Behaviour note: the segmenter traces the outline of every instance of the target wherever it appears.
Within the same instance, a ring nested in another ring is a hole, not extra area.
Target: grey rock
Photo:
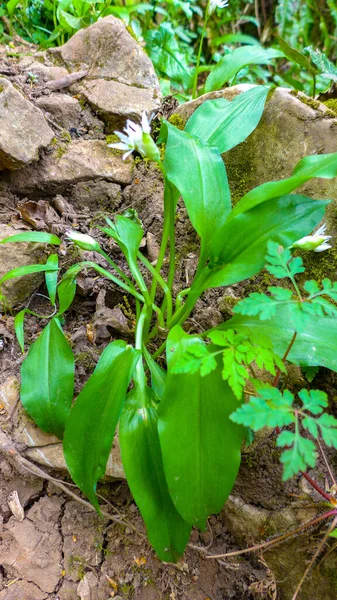
[[[144,110],[148,115],[160,107],[160,95],[157,89],[135,87],[109,80],[96,79],[98,80],[85,81],[78,86],[78,91],[83,98],[94,108],[105,123],[107,132],[111,133],[115,130],[123,127],[127,119],[139,121]]]
[[[78,100],[67,94],[59,94],[55,93],[48,96],[42,96],[35,101],[38,107],[49,113],[52,118],[57,124],[66,129],[70,129],[72,127],[77,128],[79,124],[81,115],[81,107]]]
[[[32,166],[10,174],[10,183],[14,192],[21,194],[33,194],[41,191],[48,195],[53,195],[64,192],[68,187],[80,182],[88,181],[98,178],[102,178],[108,181],[126,185],[131,182],[132,160],[123,161],[120,154],[116,155],[113,150],[108,148],[106,142],[95,140],[75,140],[58,148],[43,157],[38,164]]]
[[[88,77],[92,79],[111,79],[127,85],[143,88],[151,88],[160,90],[158,81],[151,61],[139,44],[127,31],[122,21],[112,16],[108,16],[98,21],[89,27],[80,30],[65,44],[58,48],[54,48],[49,51],[49,56],[56,61],[63,64],[70,71],[77,71],[81,69],[89,69]]]
[[[23,243],[17,244],[9,243],[0,245],[0,279],[8,271],[17,267],[42,262],[47,259],[47,254],[43,254],[47,246],[35,243]],[[43,274],[39,273],[35,273],[23,277],[11,279],[4,284],[2,290],[6,298],[6,302],[12,307],[19,305],[27,299],[40,285],[43,280]],[[0,240],[5,238],[23,232],[19,230],[7,225],[0,224]]]
[[[121,188],[119,185],[103,180],[93,180],[95,181],[84,182],[80,182],[73,186],[70,192],[71,204],[78,210],[84,210],[82,209],[93,210],[101,209],[112,211],[121,203]]]
[[[40,150],[48,146],[54,137],[54,133],[45,120],[42,112],[22,96],[6,78],[0,78],[0,120],[1,124],[0,135],[0,170],[5,168],[10,169],[18,169],[38,159]]]
[[[66,68],[57,66],[48,66],[42,63],[38,62],[33,62],[26,67],[25,70],[27,73],[31,73],[37,76],[39,83],[57,80],[68,75],[68,72]]]
[[[298,161],[309,155],[337,152],[337,119],[325,105],[286,88],[276,88],[267,100],[263,116],[256,130],[249,136],[247,140],[223,155],[226,166],[234,204],[248,191],[267,181],[273,181],[289,177]],[[179,107],[177,111],[186,121],[198,106],[208,100],[222,97],[228,100],[233,100],[235,96],[253,86],[242,84],[204,95]],[[337,189],[335,180],[313,179],[299,189],[312,198],[331,198],[337,201]]]

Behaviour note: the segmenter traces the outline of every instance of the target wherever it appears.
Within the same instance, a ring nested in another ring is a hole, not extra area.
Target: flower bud
[[[100,251],[100,246],[98,242],[93,238],[89,235],[80,233],[80,232],[70,230],[66,232],[67,238],[80,248],[84,250],[95,251]]]

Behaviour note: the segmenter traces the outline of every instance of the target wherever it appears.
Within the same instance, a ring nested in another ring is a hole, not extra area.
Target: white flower
[[[117,143],[108,144],[108,147],[127,151],[123,156],[123,161],[135,150],[141,154],[141,155],[157,162],[160,157],[158,148],[150,136],[151,130],[150,125],[151,117],[149,121],[144,111],[142,115],[141,125],[128,120],[124,129],[125,133],[116,131],[114,133],[118,136],[121,141]]]
[[[72,242],[83,250],[98,251],[100,250],[100,246],[98,242],[93,238],[89,235],[80,233],[76,231],[68,230],[65,234]]]
[[[326,242],[331,239],[332,236],[325,235],[326,229],[326,224],[323,224],[314,234],[310,236],[306,236],[297,241],[292,244],[291,248],[297,248],[301,250],[310,251],[321,252],[330,249],[332,246]]]
[[[207,18],[209,18],[217,8],[223,8],[229,5],[229,0],[209,0],[209,2],[207,6],[206,14]]]

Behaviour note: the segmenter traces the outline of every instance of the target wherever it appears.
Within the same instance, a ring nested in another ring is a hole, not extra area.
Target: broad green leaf
[[[202,142],[207,143],[212,146],[216,146],[221,154],[227,151],[241,143],[252,133],[259,123],[262,116],[267,96],[271,88],[263,86],[254,86],[253,88],[243,93],[239,94],[230,102],[222,98],[214,100],[208,100],[202,103],[194,112],[186,124],[185,131],[199,138]]]
[[[9,0],[6,4],[6,9],[10,17],[12,17],[15,11],[17,5],[19,4],[20,0]]]
[[[191,86],[191,71],[188,64],[187,55],[182,52],[177,42],[177,40],[169,23],[162,23],[158,28],[151,30],[144,34],[144,38],[146,42],[146,47],[149,55],[157,71],[166,76],[172,81],[183,84],[186,90]]]
[[[313,62],[316,66],[321,76],[326,79],[331,80],[335,82],[337,81],[337,69],[335,66],[328,58],[324,53],[319,50],[315,50],[310,46],[305,49],[309,54]],[[312,70],[317,73],[315,69]]]
[[[314,75],[317,74],[317,70],[313,67],[304,54],[300,52],[293,47],[288,44],[281,36],[277,40],[281,50],[284,54],[290,61],[294,62],[309,72]]]
[[[22,352],[24,352],[24,319],[26,312],[27,314],[27,309],[24,309],[17,313],[17,314],[14,319],[14,325],[16,336]]]
[[[70,28],[75,30],[75,31],[79,30],[82,26],[83,22],[81,18],[74,17],[73,15],[68,12],[64,10],[60,10],[59,13],[59,19],[61,16]]]
[[[139,246],[144,233],[142,228],[134,219],[121,215],[117,215],[115,219],[115,223],[113,223],[109,220],[111,224],[111,228],[101,228],[105,233],[117,241],[118,244],[127,258],[129,262],[135,262],[137,258],[137,254],[139,250]]]
[[[245,430],[229,421],[229,415],[239,405],[227,383],[222,380],[220,368],[204,377],[199,374],[172,374],[176,353],[180,345],[189,344],[194,338],[184,333],[180,326],[176,326],[170,332],[167,343],[168,372],[165,396],[158,409],[158,428],[166,478],[172,499],[178,511],[186,522],[204,528],[209,514],[220,511],[234,484],[240,463],[240,449]]]
[[[58,321],[54,318],[48,324],[30,348],[26,358],[21,367],[21,400],[24,407],[40,428],[47,432],[55,434],[58,438],[62,439],[65,426],[70,413],[74,387],[74,358],[71,348],[60,327]]]
[[[19,267],[13,269],[7,272],[0,280],[0,285],[9,280],[17,277],[21,277],[25,275],[36,273],[38,272],[57,271],[57,266],[51,264],[45,263],[47,264],[36,264]]]
[[[191,527],[185,522],[175,508],[171,498],[165,477],[157,428],[157,411],[151,404],[153,391],[148,387],[144,392],[145,398],[141,398],[141,391],[137,385],[128,395],[120,420],[119,435],[123,465],[129,487],[144,519],[146,526],[149,540],[161,561],[176,562],[183,552],[188,541]]]
[[[34,231],[28,231],[26,232],[7,237],[1,240],[0,243],[1,244],[16,242],[31,242],[44,243],[56,245],[60,245],[61,241],[57,236],[49,233]]]
[[[243,213],[237,215],[219,228],[211,243],[210,262],[194,283],[195,288],[200,287],[204,290],[208,288],[230,285],[248,278],[255,274],[264,266],[268,243],[271,239],[284,247],[288,247],[296,240],[302,237],[312,230],[323,217],[327,201],[320,200],[316,201],[300,195],[291,195],[273,199],[267,203],[263,203]]]
[[[280,181],[270,182],[265,183],[255,188],[246,194],[236,205],[229,216],[229,221],[238,215],[270,199],[291,193],[307,181],[315,177],[327,179],[331,179],[337,176],[337,153],[332,153],[323,155],[314,155],[306,157],[299,162],[296,166],[291,177]]]
[[[236,75],[242,68],[251,64],[269,64],[271,59],[276,58],[283,57],[283,53],[277,50],[269,49],[265,49],[253,46],[246,46],[235,49],[231,54],[225,55],[216,65],[206,80],[205,89],[205,93],[221,89],[221,87]]]
[[[167,143],[164,164],[168,179],[179,191],[182,196],[193,226],[201,237],[204,253],[207,253],[210,242],[218,228],[224,223],[230,211],[230,195],[225,167],[217,149],[201,142],[193,136],[178,129],[166,122],[167,132]]]
[[[287,360],[301,366],[323,366],[337,372],[337,323],[336,318],[326,317],[318,317],[313,315],[308,320],[304,331],[298,333]],[[289,307],[278,307],[276,317],[262,322],[256,317],[236,316],[222,324],[218,329],[234,329],[239,332],[249,334],[257,344],[267,338],[271,340],[274,350],[278,355],[283,356],[288,347],[296,329]]]
[[[88,498],[99,513],[99,504],[95,493],[97,481],[104,475],[117,424],[135,364],[139,358],[139,353],[122,341],[116,341],[111,343],[105,348],[93,373],[78,396],[67,423],[64,438],[64,456],[72,478],[81,490]]]
[[[48,259],[46,264],[55,267],[56,270],[52,271],[46,271],[45,276],[46,285],[48,292],[51,304],[54,305],[56,300],[56,295],[58,276],[58,254],[51,254]]]
[[[261,47],[260,41],[254,37],[250,35],[242,34],[225,34],[225,35],[213,38],[212,39],[212,45],[218,45],[232,43],[238,43],[256,46]]]
[[[70,306],[72,303],[76,293],[76,289],[77,285],[76,280],[76,275],[73,276],[69,274],[63,277],[59,284],[57,288],[57,292],[59,305],[58,315],[62,315]]]

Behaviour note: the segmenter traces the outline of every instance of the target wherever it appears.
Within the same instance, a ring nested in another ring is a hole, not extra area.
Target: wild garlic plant
[[[163,120],[159,142],[165,149],[164,161],[150,133],[150,125],[145,115],[141,124],[128,123],[117,147],[129,154],[134,150],[158,164],[164,177],[163,230],[158,260],[153,266],[139,249],[145,231],[134,215],[108,215],[102,231],[118,245],[127,262],[130,274],[125,274],[93,237],[70,231],[66,236],[81,249],[94,251],[106,260],[106,268],[93,261],[78,262],[59,277],[58,254],[51,253],[45,265],[32,265],[11,270],[1,279],[1,284],[14,277],[43,270],[52,307],[49,323],[28,350],[21,369],[21,401],[39,427],[63,439],[64,455],[73,480],[99,512],[96,484],[104,474],[118,423],[123,467],[132,493],[145,522],[150,541],[160,559],[175,562],[184,551],[193,525],[205,529],[208,515],[221,510],[235,482],[240,464],[240,449],[248,427],[255,430],[262,426],[291,427],[278,435],[278,446],[287,448],[282,456],[285,478],[314,465],[314,444],[303,432],[315,439],[321,434],[327,444],[336,446],[336,421],[326,413],[327,399],[322,392],[303,389],[295,402],[292,392],[277,387],[288,361],[311,368],[322,365],[337,371],[336,307],[329,301],[337,299],[336,285],[324,279],[322,286],[311,280],[302,287],[297,278],[304,271],[301,259],[290,254],[297,247],[317,249],[329,240],[324,230],[307,237],[322,221],[328,201],[291,193],[312,177],[331,178],[337,176],[337,154],[311,156],[301,159],[288,179],[265,183],[250,191],[232,208],[226,172],[226,152],[246,139],[259,123],[269,89],[258,85],[229,102],[219,99],[206,101],[192,114],[183,131]],[[74,298],[78,273],[92,269],[121,289],[134,301],[136,320],[134,345],[121,340],[111,341],[104,350],[95,369],[74,402],[74,356],[60,325]],[[266,265],[273,278],[282,280],[280,286],[271,286],[266,294],[254,293],[235,306],[235,316],[221,326],[197,335],[188,334],[188,319],[202,293],[211,288],[227,287],[256,275]],[[191,285],[174,296],[173,287],[176,266],[175,245],[175,216],[180,196],[200,240],[199,262]],[[48,233],[30,231],[5,239],[1,243],[36,241],[57,246],[61,240]],[[18,341],[24,351],[24,309],[14,317]],[[271,375],[272,382],[267,384],[254,372],[258,367]],[[142,276],[145,268],[152,282]],[[167,255],[167,270],[162,268]]]

